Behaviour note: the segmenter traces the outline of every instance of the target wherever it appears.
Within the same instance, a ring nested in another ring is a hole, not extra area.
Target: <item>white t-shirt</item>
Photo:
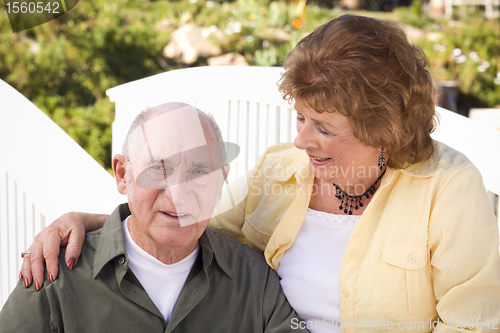
[[[341,264],[347,244],[356,224],[359,220],[360,215],[339,215],[308,209],[298,234],[292,246],[282,257],[277,272],[281,279],[281,285],[288,300],[299,316],[305,321],[304,325],[313,333],[326,332],[340,332],[340,310],[339,281]]]
[[[189,255],[179,262],[169,265],[163,263],[140,248],[133,240],[127,226],[129,215],[122,223],[124,233],[125,245],[129,262],[129,267],[133,272],[167,322],[169,321],[186,279],[197,257],[199,250],[199,246]]]

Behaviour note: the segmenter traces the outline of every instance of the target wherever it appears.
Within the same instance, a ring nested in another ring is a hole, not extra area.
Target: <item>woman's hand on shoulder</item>
[[[79,257],[85,236],[86,220],[88,218],[85,213],[71,212],[63,215],[57,219],[39,233],[28,250],[28,254],[24,256],[20,276],[24,281],[25,286],[28,287],[34,282],[35,288],[39,290],[44,280],[44,263],[46,263],[48,280],[52,282],[57,278],[58,272],[58,258],[61,245],[66,247],[65,262],[69,269],[71,270]]]

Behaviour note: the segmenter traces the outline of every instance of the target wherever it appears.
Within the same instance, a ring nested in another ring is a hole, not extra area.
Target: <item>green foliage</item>
[[[213,0],[144,1],[130,0],[85,0],[67,14],[55,20],[24,32],[13,34],[4,8],[0,8],[0,78],[8,82],[45,112],[100,163],[109,169],[111,158],[111,124],[114,118],[114,106],[104,94],[111,87],[159,73],[170,67],[184,66],[163,58],[162,50],[169,40],[169,34],[177,27],[190,23],[216,30],[209,38],[220,45],[224,53],[235,52],[242,54],[250,65],[269,66],[281,65],[286,55],[298,41],[323,23],[345,13],[335,8],[331,10],[319,7],[329,1],[306,2],[306,0],[237,0],[231,1]],[[409,8],[398,8],[391,13],[375,13],[361,12],[361,14],[398,21],[441,34],[440,40],[424,39],[416,42],[429,56],[429,69],[436,80],[457,80],[461,91],[468,95],[470,106],[492,106],[500,104],[500,26],[500,22],[477,16],[465,18],[459,25],[431,18],[423,12],[419,1],[415,0]],[[172,25],[157,29],[157,24],[166,18]],[[453,49],[460,49],[462,57],[452,55]],[[202,59],[195,65],[206,65],[206,59]]]
[[[307,9],[305,0],[289,3],[282,1],[250,0],[237,0],[233,2],[226,2],[219,4],[209,1],[200,0],[196,2],[203,7],[191,15],[193,20],[199,26],[216,26],[224,37],[219,37],[216,41],[222,48],[223,52],[236,52],[242,54],[251,65],[266,66],[272,66],[281,65],[285,56],[303,36],[304,31],[311,30],[319,25],[316,19],[314,21],[308,20],[308,12],[313,10]],[[324,15],[321,23],[325,22],[330,15]],[[321,12],[317,6],[315,12]],[[300,28],[296,25],[300,20]],[[297,20],[295,27],[293,21]]]
[[[420,28],[431,30],[436,30],[438,27],[438,25],[434,19],[423,12],[420,0],[414,0],[410,7],[401,7],[395,8],[387,19],[388,19],[404,23],[405,24]]]
[[[443,25],[440,39],[436,41],[425,40],[416,43],[427,53],[430,72],[435,80],[453,80],[458,82],[460,90],[467,98],[464,102],[469,107],[493,107],[500,104],[500,22],[496,20],[487,20],[481,16],[477,15],[465,18],[459,22],[448,23]]]
[[[162,69],[157,60],[161,58],[161,51],[166,39],[165,34],[158,33],[150,27],[162,17],[151,4],[148,12],[140,12],[140,6],[131,6],[131,1],[119,0],[111,1],[82,1],[74,10],[55,20],[24,32],[12,34],[4,9],[0,13],[0,77],[12,85],[46,113],[102,165],[109,168],[111,159],[111,124],[114,118],[114,107],[104,94],[106,90],[117,85],[161,72]]]

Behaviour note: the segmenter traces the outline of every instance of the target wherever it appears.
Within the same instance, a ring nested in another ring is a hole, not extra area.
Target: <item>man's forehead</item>
[[[182,152],[190,150],[194,148],[207,145],[201,119],[196,108],[188,105],[183,105],[181,107],[169,110],[162,109],[154,110],[143,124],[135,129],[130,137],[131,145],[143,152],[147,148],[150,160],[154,160],[178,154]]]

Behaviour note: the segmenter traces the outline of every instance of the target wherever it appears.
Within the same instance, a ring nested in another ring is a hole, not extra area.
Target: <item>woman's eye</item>
[[[306,121],[305,120],[305,119],[299,116],[297,116],[297,121],[302,122]]]
[[[321,134],[326,135],[330,135],[330,133],[323,130],[319,127],[318,126],[318,130]]]

